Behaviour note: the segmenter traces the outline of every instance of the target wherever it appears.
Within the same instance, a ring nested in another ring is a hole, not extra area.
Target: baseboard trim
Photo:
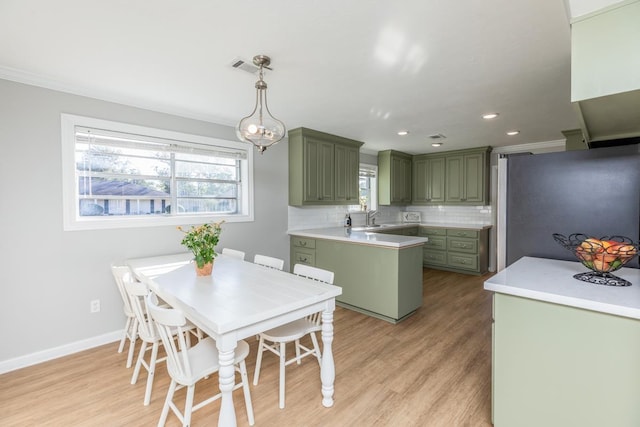
[[[57,347],[29,354],[0,362],[0,374],[5,373],[41,363],[54,359],[72,354],[120,340],[123,334],[122,330],[118,330],[91,338],[74,342]]]

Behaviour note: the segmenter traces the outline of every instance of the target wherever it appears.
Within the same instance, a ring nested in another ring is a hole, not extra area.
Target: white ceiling
[[[491,0],[487,1],[385,0],[264,1],[166,0],[0,0],[0,77],[232,126],[253,108],[255,76],[229,66],[236,56],[250,61],[255,54],[270,55],[274,71],[265,73],[271,112],[290,128],[307,127],[363,141],[365,153],[392,148],[414,154],[487,145],[502,146],[564,139],[560,131],[578,128],[578,119],[570,103],[570,28],[564,0]],[[431,148],[428,135],[438,133],[446,135],[442,149]],[[500,112],[498,119],[482,120],[483,112]],[[522,133],[510,138],[504,132],[515,128]],[[411,133],[401,138],[395,133],[404,128]]]

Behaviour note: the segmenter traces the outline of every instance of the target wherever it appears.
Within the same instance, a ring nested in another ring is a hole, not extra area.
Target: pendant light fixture
[[[236,132],[239,139],[244,142],[252,143],[258,150],[261,154],[269,147],[275,144],[284,138],[286,131],[284,123],[274,117],[270,112],[267,103],[267,85],[263,78],[263,68],[269,69],[270,61],[270,57],[263,55],[258,55],[253,58],[253,62],[259,69],[259,80],[255,83],[256,93],[256,101],[255,106],[250,115],[241,119],[236,128]]]

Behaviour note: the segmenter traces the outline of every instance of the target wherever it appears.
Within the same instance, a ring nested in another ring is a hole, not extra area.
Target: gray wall
[[[226,139],[235,140],[235,133],[231,127],[169,115],[8,81],[0,79],[0,143],[3,151],[0,157],[0,259],[2,275],[0,290],[0,364],[10,359],[18,358],[111,333],[125,326],[121,301],[109,269],[109,264],[131,257],[140,257],[184,251],[179,233],[173,226],[91,231],[63,231],[60,123],[60,113],[68,113]],[[246,251],[248,260],[257,252],[285,259],[288,265],[287,209],[288,167],[286,142],[282,142],[261,155],[256,152],[254,165],[255,221],[250,223],[225,223],[219,247],[227,246]],[[101,313],[89,313],[89,302],[94,299],[101,299]]]

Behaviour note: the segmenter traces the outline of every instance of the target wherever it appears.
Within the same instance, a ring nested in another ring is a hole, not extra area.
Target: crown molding
[[[108,92],[89,87],[83,87],[62,82],[42,75],[8,67],[0,66],[0,79],[6,80],[80,96],[96,99],[104,101],[162,113],[226,126],[235,127],[235,123],[231,123],[229,120],[179,108],[171,108],[166,106],[142,101],[138,98],[125,96],[114,96],[113,93]]]
[[[516,145],[496,147],[492,149],[492,154],[504,154],[528,152],[544,152],[565,151],[566,146],[566,142],[563,138],[562,140],[556,140],[543,142],[529,143]]]

